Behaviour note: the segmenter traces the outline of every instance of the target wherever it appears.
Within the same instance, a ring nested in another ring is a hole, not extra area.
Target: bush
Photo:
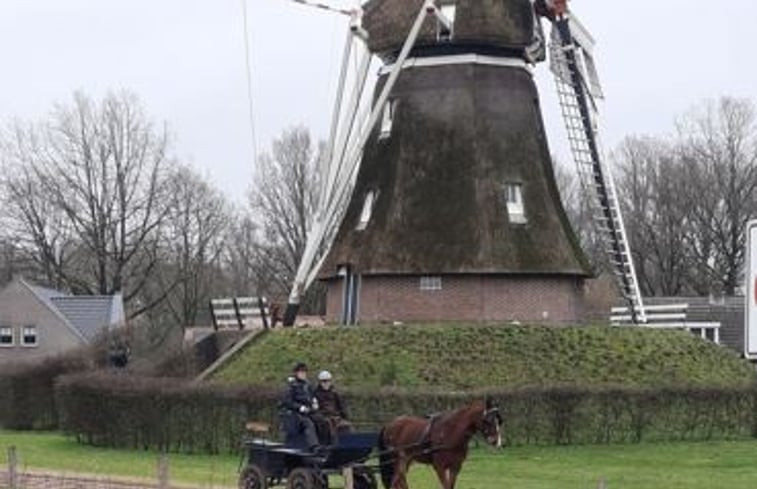
[[[62,377],[57,384],[57,398],[62,429],[83,442],[100,446],[146,449],[153,448],[166,451],[215,453],[238,451],[245,420],[253,419],[275,422],[276,394],[266,389],[241,388],[194,384],[174,379],[146,378],[100,373]]]
[[[56,376],[78,372],[91,368],[92,364],[89,356],[84,354],[80,349],[63,355],[49,358],[39,362],[9,366],[5,368],[0,376],[0,390],[3,394],[0,398],[0,426],[10,429],[26,430],[31,429],[52,429],[57,428],[58,420],[55,402],[55,394],[54,385]]]
[[[662,441],[732,439],[754,436],[757,432],[757,388],[724,388],[636,389],[620,387],[587,388],[572,386],[558,386],[471,393],[437,393],[391,389],[378,392],[356,391],[346,393],[352,416],[361,429],[378,429],[383,423],[400,414],[423,414],[456,408],[473,399],[489,395],[498,402],[504,418],[503,435],[508,445],[527,445],[637,443],[643,441]],[[56,388],[62,428],[84,442],[104,446],[191,452],[233,452],[239,449],[246,420],[268,421],[274,429],[278,424],[276,409],[279,392],[266,388],[192,384],[175,380],[134,378],[124,375],[87,374],[63,377]]]

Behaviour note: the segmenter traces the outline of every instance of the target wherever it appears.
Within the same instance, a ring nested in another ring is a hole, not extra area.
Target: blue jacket
[[[301,412],[300,409],[303,405],[311,412],[313,408],[313,402],[314,396],[312,386],[306,381],[300,380],[296,378],[291,379],[286,393],[281,404],[284,408],[296,412]]]

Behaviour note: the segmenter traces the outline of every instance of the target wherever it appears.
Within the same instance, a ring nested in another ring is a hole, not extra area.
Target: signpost
[[[746,234],[747,240],[745,278],[745,336],[744,341],[745,349],[744,353],[746,358],[752,360],[757,360],[757,220],[752,220],[747,225]]]

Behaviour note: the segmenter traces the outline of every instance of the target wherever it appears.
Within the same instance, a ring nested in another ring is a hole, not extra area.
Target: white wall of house
[[[84,340],[66,324],[58,314],[53,311],[20,281],[15,280],[0,292],[0,332],[4,328],[11,328],[13,333],[13,342],[11,346],[0,343],[0,363],[38,359],[42,357],[59,353],[85,344]],[[22,336],[25,327],[34,327],[36,331],[36,345],[25,345]]]

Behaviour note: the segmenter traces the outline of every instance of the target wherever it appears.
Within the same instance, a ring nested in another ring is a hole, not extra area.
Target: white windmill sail
[[[633,323],[646,323],[646,315],[614,182],[610,169],[605,163],[600,141],[597,100],[604,98],[593,55],[594,39],[582,24],[569,12],[554,20],[550,43],[550,67],[553,72],[562,113],[571,149],[584,189],[592,193],[597,212],[596,219],[607,244],[611,264],[623,295],[628,304]]]
[[[426,0],[423,4],[384,86],[374,104],[366,111],[362,110],[364,100],[370,99],[365,90],[365,81],[370,64],[370,54],[365,43],[368,34],[360,27],[360,9],[349,13],[352,17],[343,64],[350,61],[349,52],[356,44],[362,47],[364,52],[350,101],[341,115],[344,98],[349,90],[345,90],[346,63],[341,72],[333,123],[327,154],[331,157],[325,169],[325,179],[314,224],[309,232],[305,250],[294,280],[284,318],[284,325],[293,325],[302,294],[313,282],[330,249],[348,206],[359,170],[363,150],[369,136],[381,118],[385,105],[426,19],[430,14],[445,19],[432,0]]]

